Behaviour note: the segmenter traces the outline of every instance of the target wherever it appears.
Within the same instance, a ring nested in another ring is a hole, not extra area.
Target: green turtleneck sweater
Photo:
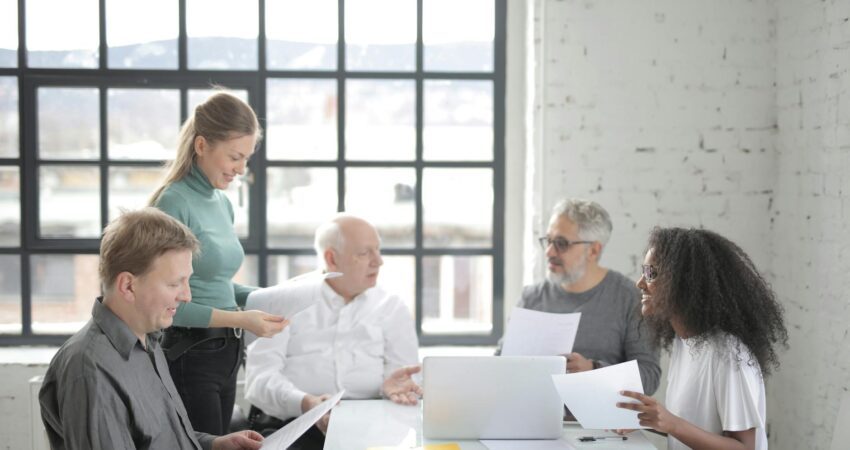
[[[200,253],[193,258],[193,274],[189,281],[192,297],[191,303],[180,303],[172,325],[187,327],[209,327],[213,308],[225,310],[236,310],[237,306],[244,306],[248,295],[254,288],[234,283],[232,279],[244,260],[244,251],[234,229],[234,213],[230,201],[221,190],[214,188],[198,166],[194,165],[188,175],[164,189],[155,206],[188,226],[200,242]]]

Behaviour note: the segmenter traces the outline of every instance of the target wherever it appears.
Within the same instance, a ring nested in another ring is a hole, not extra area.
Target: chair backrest
[[[844,391],[840,404],[834,427],[832,443],[830,449],[833,450],[842,450],[850,448],[850,391]]]

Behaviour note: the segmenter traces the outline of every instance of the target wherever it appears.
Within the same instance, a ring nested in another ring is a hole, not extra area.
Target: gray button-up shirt
[[[98,299],[94,304],[91,320],[62,346],[51,362],[39,394],[42,418],[46,428],[51,447],[57,449],[210,449],[215,436],[195,432],[190,424],[187,413],[172,381],[164,355],[155,335],[146,336],[146,349],[128,326]]]

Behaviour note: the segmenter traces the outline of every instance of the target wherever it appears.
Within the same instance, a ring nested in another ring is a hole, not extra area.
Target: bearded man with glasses
[[[566,199],[556,205],[550,220],[547,235],[539,239],[548,261],[547,280],[524,288],[518,307],[550,313],[582,313],[572,351],[567,357],[566,371],[572,373],[590,370],[632,360],[637,360],[645,394],[651,395],[658,387],[660,378],[659,351],[652,345],[650,336],[640,316],[640,293],[632,282],[622,274],[599,265],[601,254],[611,235],[612,225],[609,214],[598,203],[580,199]]]

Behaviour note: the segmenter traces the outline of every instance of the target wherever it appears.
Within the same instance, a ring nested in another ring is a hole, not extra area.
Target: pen
[[[580,442],[591,442],[599,440],[610,439],[621,440],[625,441],[629,438],[626,436],[585,436],[577,438]]]

